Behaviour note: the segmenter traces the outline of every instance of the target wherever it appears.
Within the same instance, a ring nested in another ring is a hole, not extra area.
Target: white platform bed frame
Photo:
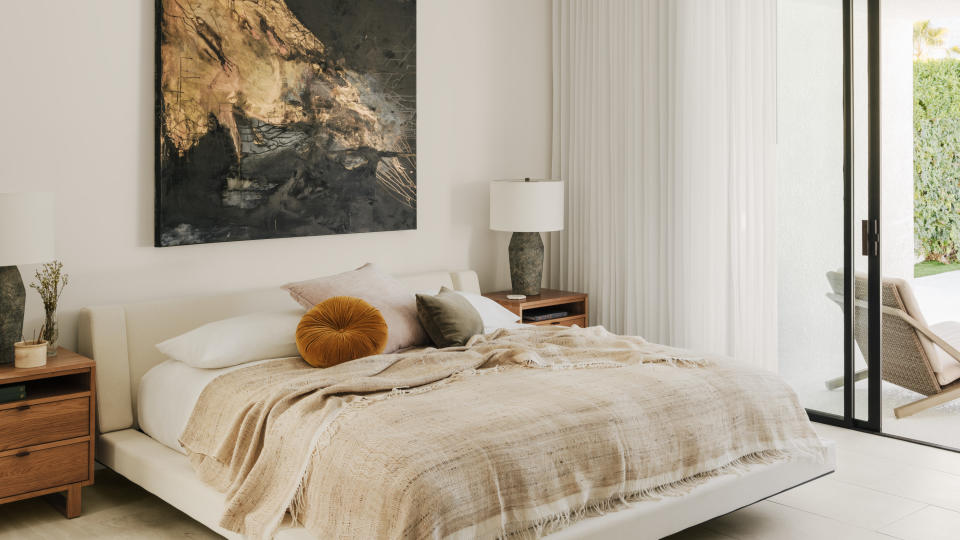
[[[137,392],[142,375],[165,359],[155,348],[155,344],[209,322],[252,312],[290,308],[296,305],[284,290],[277,288],[220,295],[88,308],[81,312],[79,328],[79,351],[97,361],[97,423],[98,427],[97,460],[223,536],[230,538],[241,537],[218,526],[225,500],[223,495],[200,481],[195,475],[186,456],[168,448],[140,431],[137,424]],[[717,476],[682,497],[666,497],[659,500],[636,502],[626,509],[582,520],[549,536],[556,539],[606,538],[617,539],[660,538],[764,499],[834,471],[835,453],[831,445],[828,462],[824,464],[799,460],[754,467],[746,474]],[[472,271],[434,272],[400,277],[415,290],[437,289],[442,286],[475,293],[480,293],[478,276]],[[283,540],[313,538],[304,528],[281,529],[276,537]]]

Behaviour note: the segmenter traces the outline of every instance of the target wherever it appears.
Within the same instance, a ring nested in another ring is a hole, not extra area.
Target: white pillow
[[[258,360],[298,356],[295,334],[296,329],[304,314],[304,310],[289,310],[280,312],[260,312],[212,322],[156,345],[157,349],[166,356],[196,368],[208,369],[229,367]]]
[[[520,321],[520,317],[493,300],[481,295],[467,292],[457,291],[457,293],[465,297],[478,312],[480,313],[485,329],[507,328],[515,326]]]

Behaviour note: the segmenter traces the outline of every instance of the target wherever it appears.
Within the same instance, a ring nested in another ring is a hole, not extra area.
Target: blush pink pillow
[[[311,309],[317,304],[332,297],[347,296],[361,298],[379,310],[388,326],[388,339],[383,353],[391,353],[404,348],[429,344],[430,340],[418,319],[415,294],[398,280],[380,271],[377,267],[369,263],[357,269],[331,276],[287,284],[283,286],[297,302],[307,309]]]

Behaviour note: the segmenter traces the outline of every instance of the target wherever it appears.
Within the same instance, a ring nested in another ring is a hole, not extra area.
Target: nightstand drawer
[[[581,327],[587,327],[586,317],[583,315],[578,315],[576,316],[564,317],[562,318],[536,322],[531,324],[542,326],[570,326],[577,325]]]
[[[85,441],[66,445],[34,451],[21,451],[0,457],[0,498],[54,487],[86,481],[89,473],[89,454],[90,444]]]
[[[90,429],[90,411],[89,398],[82,397],[65,400],[17,407],[0,410],[0,451],[87,436]]]

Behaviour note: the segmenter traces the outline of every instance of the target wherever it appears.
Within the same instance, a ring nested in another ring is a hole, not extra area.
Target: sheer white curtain
[[[776,40],[776,0],[555,0],[553,18],[554,111],[553,116],[553,176],[567,181],[566,229],[549,235],[547,275],[551,286],[589,291],[592,324],[602,324],[615,331],[641,335],[658,342],[728,354],[755,365],[776,369],[775,136]]]

